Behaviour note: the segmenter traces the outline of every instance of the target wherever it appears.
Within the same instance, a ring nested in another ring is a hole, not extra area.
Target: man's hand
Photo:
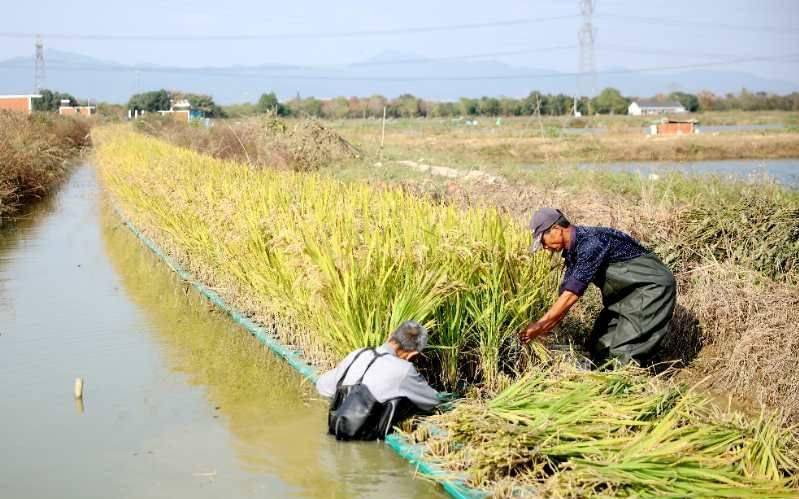
[[[579,296],[569,291],[564,291],[548,311],[536,322],[532,322],[523,330],[519,334],[520,341],[525,344],[537,337],[548,333],[553,330],[566,314],[571,307],[579,298]]]
[[[546,324],[542,321],[538,321],[536,322],[532,322],[524,329],[519,333],[519,337],[521,342],[525,344],[539,336],[540,336],[546,333]]]

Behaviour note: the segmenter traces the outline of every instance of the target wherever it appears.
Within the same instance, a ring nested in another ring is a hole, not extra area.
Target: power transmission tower
[[[44,87],[46,80],[46,76],[44,54],[43,43],[40,35],[37,35],[35,45],[35,56],[34,79],[34,90],[36,94]]]
[[[582,96],[594,96],[596,91],[596,83],[597,85],[594,51],[594,45],[596,33],[592,23],[592,17],[596,2],[595,0],[578,0],[583,22],[578,34],[580,50],[579,59],[579,74],[577,80],[578,93]]]

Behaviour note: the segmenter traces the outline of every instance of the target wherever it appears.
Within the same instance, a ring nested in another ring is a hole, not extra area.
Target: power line
[[[799,35],[799,28],[787,28],[775,26],[757,26],[737,25],[724,23],[712,22],[695,21],[683,19],[661,18],[609,13],[597,14],[597,17],[615,20],[620,20],[628,22],[635,22],[681,28],[690,27],[713,28],[720,29],[784,34],[795,35]]]
[[[51,39],[104,41],[173,41],[177,42],[216,41],[280,40],[311,39],[348,38],[438,32],[458,31],[489,28],[500,28],[571,19],[579,17],[575,15],[558,16],[504,20],[491,22],[417,27],[411,27],[340,32],[317,32],[264,34],[180,35],[162,34],[146,35],[124,34],[93,34],[71,33],[41,33],[43,37]],[[38,34],[26,32],[0,32],[0,38],[33,38]]]
[[[537,53],[550,52],[573,49],[577,48],[577,45],[559,45],[561,46],[542,47],[507,51],[491,52],[463,55],[422,58],[414,58],[384,61],[370,61],[353,63],[348,65],[352,67],[367,66],[377,66],[396,65],[418,63],[429,63],[459,60],[475,59],[489,57],[499,57]]]
[[[134,71],[146,73],[190,74],[214,77],[259,78],[336,81],[373,81],[377,82],[432,81],[481,81],[557,78],[576,77],[582,73],[576,72],[506,75],[420,77],[407,77],[403,76],[391,77],[359,77],[270,73],[265,73],[257,68],[235,71],[226,70],[218,71],[208,68],[194,68],[135,66],[80,66],[60,65],[51,63],[48,68],[79,72],[123,72],[128,73]],[[612,75],[705,68],[758,62],[799,60],[799,53],[783,55],[741,58],[702,63],[597,71],[597,75]],[[0,65],[0,69],[21,68],[29,69],[31,66],[20,64]]]
[[[609,44],[611,45],[603,44],[598,47],[599,52],[633,53],[647,55],[657,55],[681,57],[706,58],[718,58],[722,59],[742,57],[739,53],[738,55],[729,53],[701,52],[693,51],[687,52],[667,50],[624,46]],[[753,55],[750,57],[759,57]]]

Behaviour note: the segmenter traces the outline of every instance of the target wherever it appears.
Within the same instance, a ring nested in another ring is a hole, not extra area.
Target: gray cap
[[[559,219],[564,216],[561,211],[553,208],[539,208],[534,214],[531,220],[530,225],[531,230],[533,230],[533,242],[530,249],[533,252],[538,251],[542,246],[542,239],[543,233],[547,231]]]

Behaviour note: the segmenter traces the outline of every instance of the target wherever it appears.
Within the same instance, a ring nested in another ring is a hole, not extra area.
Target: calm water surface
[[[799,189],[799,159],[772,159],[768,160],[716,160],[685,162],[626,162],[604,163],[584,163],[579,165],[580,168],[603,170],[637,172],[645,176],[664,174],[675,172],[691,175],[712,175],[732,180],[756,180],[767,178],[775,182],[794,189]]]
[[[78,169],[56,198],[41,204],[26,219],[0,232],[0,498],[85,498],[354,497],[444,497],[437,487],[413,477],[413,468],[380,443],[338,444],[324,433],[326,407],[302,379],[177,280],[109,213],[100,198],[94,171],[88,165]],[[77,404],[71,393],[77,376],[86,378],[84,402]]]

